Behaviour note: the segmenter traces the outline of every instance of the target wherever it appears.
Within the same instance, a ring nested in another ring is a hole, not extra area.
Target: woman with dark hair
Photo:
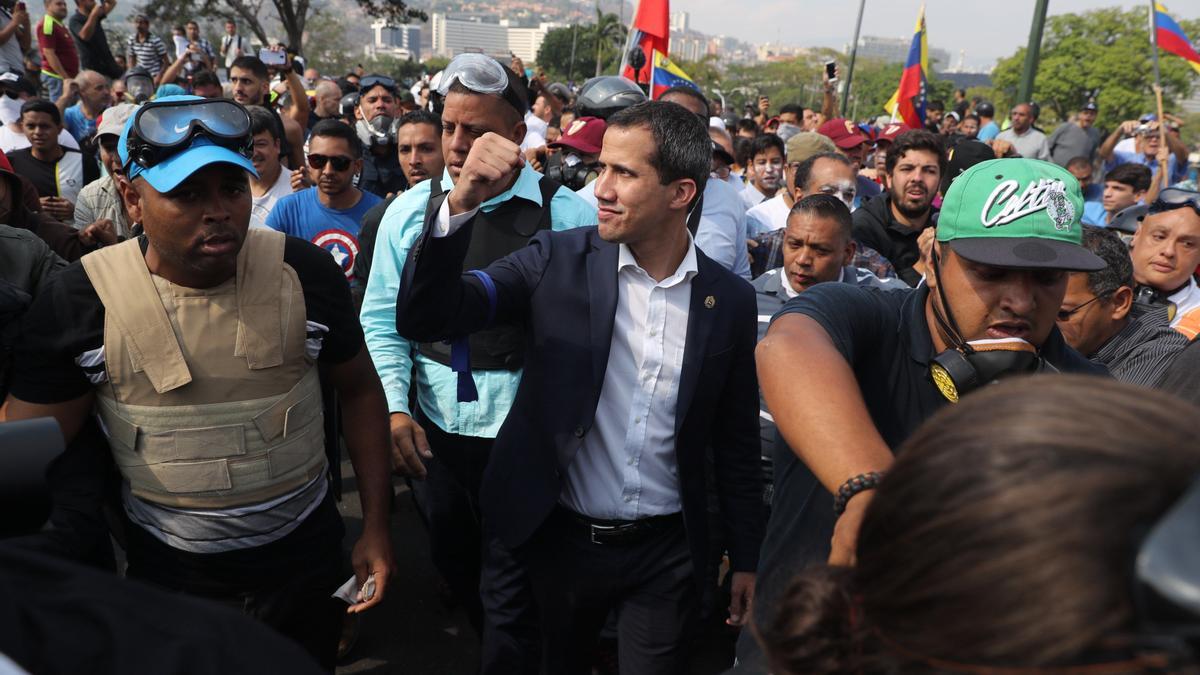
[[[857,567],[814,567],[795,579],[772,619],[755,626],[776,674],[845,673],[1013,672],[1004,669],[1092,667],[1074,672],[1141,673],[1163,665],[1162,654],[1146,654],[1136,636],[1133,564],[1141,536],[1188,488],[1200,470],[1200,449],[1194,437],[1198,408],[1162,393],[1093,378],[1056,376],[1031,381],[1020,378],[999,383],[935,414],[905,443],[865,514],[857,545]]]

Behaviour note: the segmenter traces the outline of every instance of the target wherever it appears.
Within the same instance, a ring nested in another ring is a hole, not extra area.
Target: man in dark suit
[[[745,621],[763,525],[754,363],[755,303],[752,287],[698,251],[686,226],[688,208],[707,180],[712,146],[701,120],[676,104],[649,101],[610,117],[596,182],[599,227],[536,234],[530,245],[480,270],[463,272],[475,208],[512,182],[524,161],[515,142],[485,133],[473,145],[454,188],[412,252],[397,301],[397,332],[414,340],[453,339],[461,360],[465,335],[495,323],[524,322],[527,339],[525,370],[513,407],[496,440],[481,490],[481,507],[493,546],[510,547],[527,567],[537,600],[544,640],[543,673],[558,675],[589,672],[592,646],[610,611],[617,609],[620,670],[630,673],[679,673],[687,664],[687,636],[694,623],[710,534],[706,513],[706,450],[710,448],[733,575],[730,624]],[[460,391],[469,391],[469,370],[463,369]]]

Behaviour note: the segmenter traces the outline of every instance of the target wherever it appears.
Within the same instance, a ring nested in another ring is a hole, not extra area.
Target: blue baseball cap
[[[140,176],[159,192],[169,192],[193,174],[206,166],[219,163],[232,164],[242,168],[257,178],[258,174],[250,160],[241,154],[216,144],[202,135],[194,136],[189,145],[149,169],[129,160],[128,138],[136,116],[135,112],[125,123],[118,142],[118,155],[130,181]],[[187,101],[205,102],[209,100],[202,97],[190,95],[176,95],[155,100],[162,102]]]

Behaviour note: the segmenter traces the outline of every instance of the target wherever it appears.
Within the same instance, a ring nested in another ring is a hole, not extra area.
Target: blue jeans
[[[63,90],[63,78],[50,76],[43,73],[42,78],[43,84],[46,90],[48,98],[51,102],[55,102],[61,97]]]

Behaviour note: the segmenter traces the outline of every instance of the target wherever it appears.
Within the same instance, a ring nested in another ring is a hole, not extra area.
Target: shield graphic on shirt
[[[329,229],[318,233],[312,240],[314,244],[330,253],[341,268],[348,279],[352,277],[354,262],[359,251],[357,239],[341,229]]]

